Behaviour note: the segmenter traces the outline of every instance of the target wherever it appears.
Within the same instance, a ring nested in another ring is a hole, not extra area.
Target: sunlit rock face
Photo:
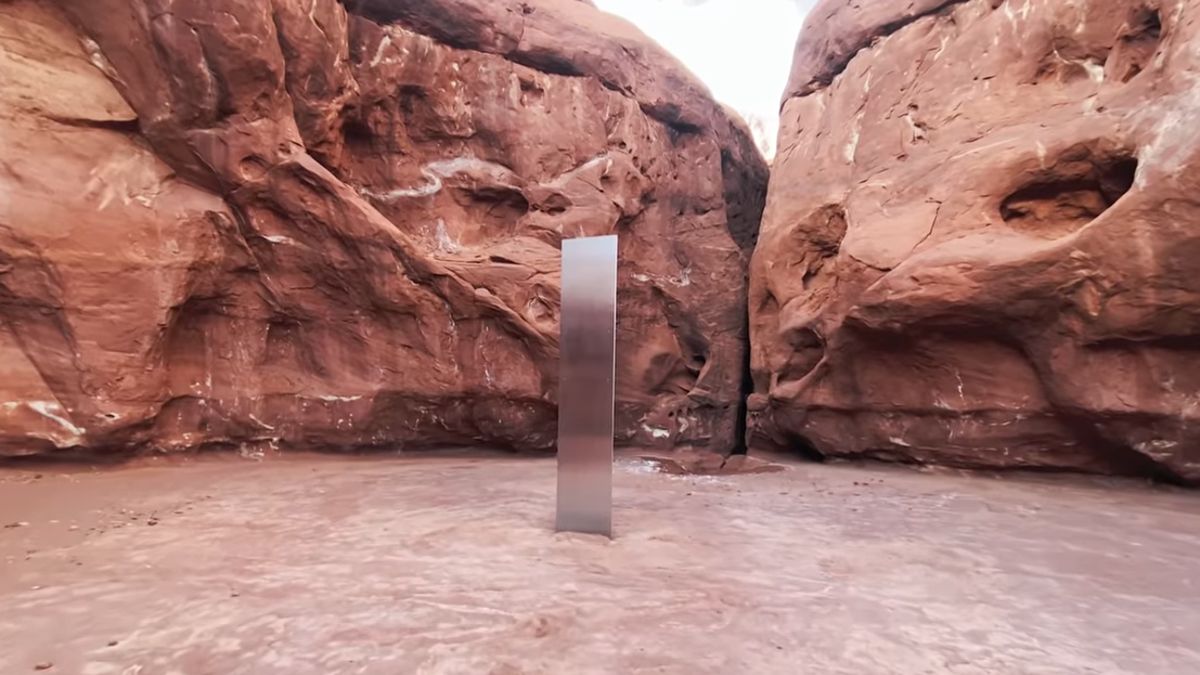
[[[871,3],[824,0],[810,16],[797,45],[761,237],[752,264],[750,301],[754,394],[748,402],[753,443],[824,456],[857,456],[991,468],[1070,469],[1200,481],[1200,133],[1200,2],[1193,0],[879,0]]]
[[[767,171],[743,124],[721,108],[683,67],[630,25],[577,0],[379,0],[340,4],[332,0],[187,0],[164,5],[147,0],[13,0],[0,4],[0,408],[0,454],[154,452],[212,447],[399,450],[483,444],[520,451],[551,450],[555,441],[560,240],[565,237],[616,233],[620,239],[617,434],[621,443],[661,447],[697,446],[728,453],[740,443],[746,350],[746,270],[763,206]]]

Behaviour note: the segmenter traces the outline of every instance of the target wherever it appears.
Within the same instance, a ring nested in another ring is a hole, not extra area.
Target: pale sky
[[[772,154],[778,122],[779,102],[789,74],[794,45],[805,15],[815,0],[595,0],[600,8],[628,19],[678,58],[710,88],[717,99],[735,109],[754,126],[752,119],[758,117],[764,130],[768,154]]]

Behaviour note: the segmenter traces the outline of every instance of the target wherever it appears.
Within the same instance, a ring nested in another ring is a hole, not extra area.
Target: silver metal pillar
[[[560,340],[560,372],[557,464],[558,468],[556,530],[598,534],[611,537],[611,521],[614,419],[615,338],[617,274],[617,236],[612,235],[562,240]]]

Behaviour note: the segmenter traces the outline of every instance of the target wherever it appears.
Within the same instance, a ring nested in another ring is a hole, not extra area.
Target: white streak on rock
[[[652,437],[658,439],[665,438],[669,438],[671,434],[669,430],[662,428],[648,426],[650,425],[643,424],[643,429],[651,434]]]
[[[853,163],[854,161],[858,145],[860,140],[861,126],[863,115],[859,114],[855,119],[849,142],[847,144],[845,150],[845,158],[848,163]]]
[[[461,248],[459,244],[450,237],[443,219],[439,218],[436,230],[436,237],[437,245],[436,250],[440,252],[451,253],[459,251]]]
[[[63,442],[66,444],[78,443],[79,437],[86,433],[84,429],[77,426],[59,413],[66,413],[57,402],[49,401],[31,401],[26,403],[27,407],[49,419],[57,423],[73,436],[68,439],[54,439],[58,442]]]
[[[375,54],[370,63],[371,68],[379,65],[382,61],[385,50],[391,43],[391,37],[385,34],[378,46]]]

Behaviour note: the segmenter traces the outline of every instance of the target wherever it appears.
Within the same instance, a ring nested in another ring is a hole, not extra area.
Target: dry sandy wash
[[[552,534],[553,460],[439,458],[387,460],[289,458],[258,463],[223,460],[91,472],[45,468],[0,472],[0,512],[15,520],[0,533],[0,673],[79,673],[88,675],[517,674],[993,675],[1180,674],[1200,672],[1200,501],[1192,494],[1121,484],[1055,484],[836,466],[795,465],[780,473],[718,477],[663,475],[639,459],[617,463],[615,540]]]

